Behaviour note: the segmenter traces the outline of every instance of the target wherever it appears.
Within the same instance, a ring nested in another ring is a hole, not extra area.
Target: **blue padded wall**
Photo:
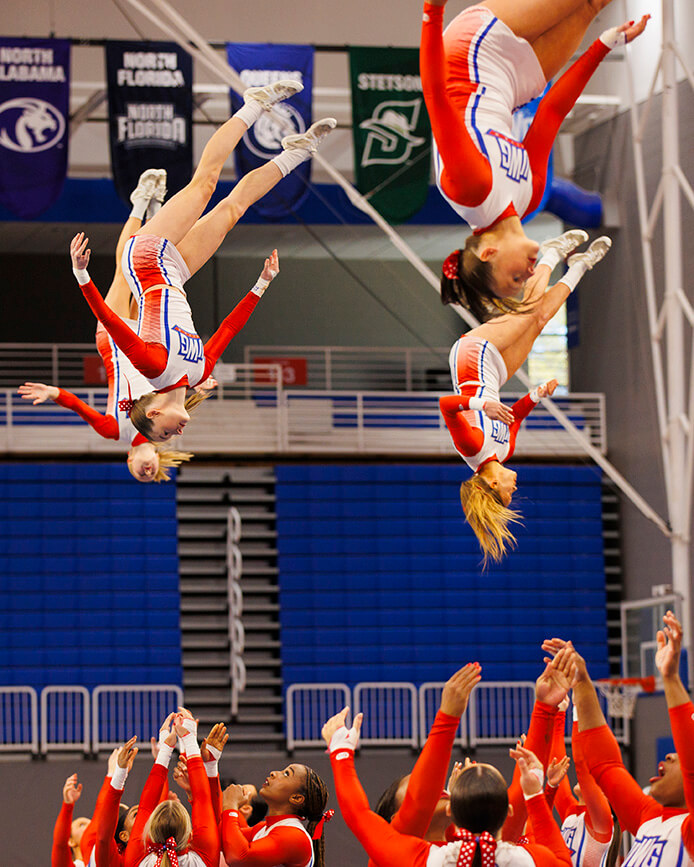
[[[0,628],[3,638],[0,648],[0,684],[41,686],[62,684],[115,684],[182,683],[175,484],[145,485],[134,482],[123,462],[116,464],[0,464]]]
[[[524,513],[524,526],[517,527],[518,547],[504,562],[483,572],[476,538],[464,522],[457,492],[466,472],[460,465],[326,465],[277,466],[277,513],[283,677],[286,685],[297,682],[444,681],[460,664],[476,660],[482,663],[484,680],[533,680],[542,668],[541,640],[555,635],[572,639],[586,658],[593,677],[608,676],[605,582],[602,540],[601,477],[593,468],[582,466],[523,466],[519,471],[519,490],[513,504]]]

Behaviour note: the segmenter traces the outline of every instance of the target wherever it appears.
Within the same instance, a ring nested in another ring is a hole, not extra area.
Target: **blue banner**
[[[280,79],[296,79],[304,85],[303,91],[276,105],[274,109],[290,122],[296,133],[304,132],[312,122],[312,92],[314,49],[310,46],[263,44],[227,43],[227,55],[229,64],[240,76],[247,87],[262,86]],[[236,173],[240,177],[271,159],[281,151],[281,139],[290,132],[268,114],[264,113],[247,132],[235,150]],[[311,165],[310,159],[290,173],[253,207],[265,219],[279,219],[300,206],[308,195]],[[232,114],[244,103],[242,97],[231,91]]]
[[[110,152],[114,183],[119,196],[126,204],[142,172],[149,168],[162,168],[167,170],[167,186],[169,198],[188,183],[192,175],[192,57],[176,43],[109,41],[106,46]]]
[[[0,38],[0,202],[19,218],[33,218],[44,212],[60,196],[67,172],[69,111],[70,40]]]

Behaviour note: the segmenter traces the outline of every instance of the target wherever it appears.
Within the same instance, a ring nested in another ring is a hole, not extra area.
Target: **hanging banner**
[[[168,198],[189,182],[192,175],[192,58],[176,43],[160,42],[108,41],[106,45],[106,54],[111,164],[115,187],[120,198],[127,204],[140,175],[146,168],[162,168],[167,170]]]
[[[0,202],[20,218],[32,218],[38,216],[54,203],[61,193],[67,172],[69,109],[70,40],[0,38]]]
[[[349,49],[352,101],[356,187],[389,223],[400,223],[410,218],[424,205],[428,192],[431,158],[431,130],[422,92],[418,49],[366,47]]]
[[[281,139],[288,134],[304,132],[313,121],[311,115],[314,50],[311,46],[264,44],[227,43],[227,55],[229,64],[239,75],[247,87],[262,86],[281,79],[292,79],[300,81],[304,87],[303,91],[276,105],[274,109],[292,126],[291,130],[265,112],[246,133],[234,152],[237,175],[241,177],[276,156],[281,150]],[[280,219],[300,206],[308,195],[311,169],[311,159],[296,168],[252,207],[266,219]],[[231,90],[231,112],[235,112],[243,103],[242,96]]]

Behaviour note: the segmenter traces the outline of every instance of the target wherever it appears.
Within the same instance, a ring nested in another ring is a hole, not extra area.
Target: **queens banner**
[[[416,48],[349,48],[350,59],[356,187],[390,223],[404,222],[421,208],[427,198],[431,160],[431,130],[425,106],[419,69],[419,53]]]
[[[148,168],[164,168],[167,172],[168,196],[172,195],[188,183],[192,174],[192,58],[175,43],[108,41],[106,47],[110,150],[114,184],[121,199],[127,203],[141,172]]]
[[[270,160],[281,151],[281,139],[288,134],[304,132],[311,123],[312,88],[314,49],[310,46],[292,45],[227,43],[228,63],[239,75],[247,87],[262,86],[280,79],[292,79],[300,81],[304,87],[303,91],[276,105],[273,110],[284,119],[284,125],[268,113],[264,113],[246,133],[235,151],[235,163],[239,177]],[[311,166],[310,159],[296,168],[255,205],[254,209],[267,219],[279,219],[301,205],[308,195]],[[232,113],[240,107],[244,99],[232,90],[231,95]]]
[[[28,39],[0,38],[0,202],[20,218],[36,217],[48,208],[60,195],[67,174],[69,106],[70,41],[57,39]]]

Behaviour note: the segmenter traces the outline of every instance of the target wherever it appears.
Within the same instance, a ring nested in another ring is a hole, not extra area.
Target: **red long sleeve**
[[[577,803],[571,792],[572,791],[566,773],[562,778],[558,787],[545,786],[545,796],[550,810],[555,805],[562,823],[569,810]],[[558,711],[555,717],[553,731],[551,748],[549,754],[549,761],[556,759],[562,760],[566,755],[565,738],[565,725],[566,715],[564,711]]]
[[[557,712],[557,708],[535,700],[525,743],[525,747],[534,753],[542,764],[543,768],[547,766],[549,751],[552,743],[554,719]],[[517,765],[508,792],[509,802],[513,808],[513,815],[508,817],[502,829],[502,839],[506,841],[515,842],[522,834],[526,818],[526,805],[520,784],[520,774]]]
[[[95,859],[99,867],[119,867],[124,863],[123,858],[119,852],[114,837],[118,821],[120,800],[123,791],[113,788],[110,784],[103,800],[103,806],[97,826],[97,834],[95,850]]]
[[[220,841],[218,824],[214,813],[208,780],[200,754],[189,758],[187,765],[193,801],[192,806],[192,823],[193,829],[192,848],[200,857],[207,867],[219,867]]]
[[[331,755],[331,762],[340,812],[345,822],[377,867],[391,867],[395,864],[400,864],[404,867],[425,867],[431,844],[417,838],[399,833],[380,816],[371,811],[369,804],[356,772],[353,754],[341,750]]]
[[[444,788],[453,745],[461,719],[449,715],[438,710],[425,744],[412,771],[403,802],[391,821],[391,826],[396,830],[409,835],[423,838],[427,831],[437,804]]]
[[[469,404],[469,396],[454,394],[456,395],[447,395],[439,398],[440,409],[446,425],[456,448],[462,455],[471,456],[477,454],[484,444],[484,432],[479,428],[472,427],[465,418],[460,408],[461,404],[465,410]]]
[[[97,830],[103,810],[104,800],[110,789],[111,777],[107,775],[103,782],[97,798],[94,811],[90,822],[83,834],[80,846],[85,864],[89,861],[93,849],[96,844]]]
[[[442,187],[448,196],[461,205],[473,207],[484,201],[492,188],[492,172],[488,161],[476,146],[471,137],[464,121],[467,100],[478,86],[476,82],[458,83],[449,78],[444,45],[443,28],[444,8],[425,3],[420,45],[420,70],[424,96],[435,140],[444,165]]]
[[[524,802],[535,839],[542,840],[542,845],[530,844],[524,847],[531,855],[537,867],[569,867],[572,863],[571,854],[563,839],[559,828],[553,819],[549,808],[543,795],[541,794]]]
[[[219,826],[221,822],[222,804],[222,793],[219,775],[212,777],[208,777],[208,782],[210,789],[210,795],[216,823]]]
[[[644,794],[641,788],[624,766],[619,746],[608,726],[604,725],[599,727],[586,730],[578,734],[578,740],[590,772],[607,797],[619,820],[621,826],[633,835],[644,821],[661,815],[663,808],[655,800]]]
[[[142,791],[138,805],[138,810],[127,845],[125,853],[124,867],[136,867],[146,855],[146,848],[144,836],[144,828],[151,814],[162,799],[162,792],[165,785],[168,794],[168,768],[155,762],[151,769]]]
[[[167,348],[160,343],[149,343],[142,340],[105,302],[94,283],[90,282],[81,286],[83,294],[94,314],[111,336],[116,344],[130,360],[136,369],[140,371],[146,378],[155,378],[161,374],[166,367],[168,357]]]
[[[72,853],[68,842],[70,838],[74,804],[68,804],[63,801],[54,828],[51,855],[51,867],[73,867],[73,862]]]
[[[251,290],[234,308],[231,312],[223,321],[213,336],[205,343],[204,348],[206,362],[202,379],[203,382],[210,374],[214,366],[232,339],[240,332],[247,322],[261,297]]]
[[[101,414],[70,392],[60,388],[58,397],[54,399],[56,403],[75,412],[85,421],[100,435],[105,438],[118,440],[119,436],[118,422],[114,416]]]
[[[529,393],[513,404],[512,409],[515,419],[509,428],[510,435],[509,442],[509,450],[506,460],[510,459],[514,453],[516,440],[519,431],[523,420],[524,420],[536,405],[536,404],[530,397]]]
[[[675,747],[680,763],[683,781],[685,800],[689,813],[682,826],[682,839],[690,858],[694,858],[694,829],[692,825],[692,817],[694,810],[694,704],[688,702],[682,705],[668,709]]]
[[[312,846],[306,834],[296,827],[278,827],[266,836],[256,841],[250,839],[257,829],[257,825],[250,829],[241,827],[239,811],[224,811],[222,819],[222,831],[223,855],[228,865],[244,864],[250,867],[274,867],[281,864],[285,867],[302,867],[312,858]],[[276,820],[287,817],[272,817]]]
[[[613,820],[609,802],[591,774],[582,749],[581,741],[578,735],[578,723],[574,722],[572,729],[573,756],[577,777],[581,790],[581,796],[586,806],[586,826],[591,836],[599,842],[604,843],[611,841],[613,830]]]

